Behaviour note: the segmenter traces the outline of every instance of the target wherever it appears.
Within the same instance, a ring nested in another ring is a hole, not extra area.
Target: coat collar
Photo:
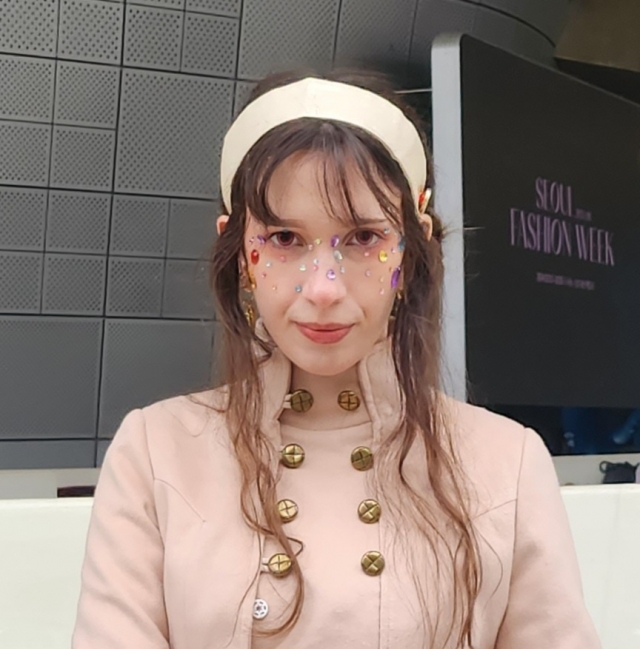
[[[395,371],[391,347],[391,339],[387,338],[374,346],[367,356],[358,363],[357,371],[363,399],[372,422],[375,444],[380,443],[385,436],[396,428],[401,419],[403,410],[401,394]],[[265,360],[260,367],[260,378],[262,387],[263,401],[262,429],[277,445],[280,441],[279,418],[284,408],[284,401],[290,389],[292,372],[291,363],[277,347],[273,351],[271,357]],[[256,333],[262,340],[269,340],[269,336],[261,321],[257,322]]]

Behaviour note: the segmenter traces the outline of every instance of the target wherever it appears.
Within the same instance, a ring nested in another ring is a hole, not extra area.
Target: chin
[[[285,350],[281,350],[295,366],[307,373],[318,376],[336,376],[348,370],[359,362],[360,358],[347,358],[343,353],[338,360],[335,354],[324,352],[321,350],[313,354],[296,354],[288,355]]]

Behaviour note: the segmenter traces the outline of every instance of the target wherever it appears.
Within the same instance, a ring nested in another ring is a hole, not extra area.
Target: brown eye
[[[355,233],[353,238],[356,244],[362,246],[366,247],[370,247],[374,245],[378,242],[380,238],[378,234],[371,230],[360,230]]]
[[[293,232],[286,230],[273,233],[269,238],[279,247],[289,247],[293,246],[296,242],[296,236]]]

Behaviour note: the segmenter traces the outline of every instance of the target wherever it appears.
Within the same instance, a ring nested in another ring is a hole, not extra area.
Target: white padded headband
[[[427,160],[425,150],[417,129],[398,107],[375,93],[349,84],[313,78],[304,79],[269,91],[252,102],[243,110],[231,126],[224,139],[221,160],[221,186],[224,205],[230,212],[231,200],[231,188],[234,177],[246,154],[261,137],[278,125],[304,117],[339,121],[361,128],[381,141],[401,167],[408,181],[417,206],[427,181]]]

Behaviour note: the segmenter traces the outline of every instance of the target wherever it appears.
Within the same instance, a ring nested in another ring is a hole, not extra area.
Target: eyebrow
[[[280,219],[279,225],[283,227],[296,228],[302,229],[307,226],[307,222],[303,220],[293,219]],[[363,219],[357,224],[360,226],[383,225],[388,224],[388,221],[384,219]]]

